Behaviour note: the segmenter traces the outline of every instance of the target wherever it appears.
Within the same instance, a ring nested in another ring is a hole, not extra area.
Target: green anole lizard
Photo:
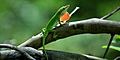
[[[70,5],[66,5],[66,6],[61,7],[55,14],[49,21],[45,28],[43,30],[43,43],[42,41],[43,46],[43,50],[45,54],[45,56],[47,59],[48,60],[48,58],[47,54],[45,50],[45,41],[48,35],[48,34],[52,29],[56,23],[57,21],[61,22],[59,21],[61,13],[66,12]]]
[[[46,26],[43,30],[43,43],[42,41],[43,46],[43,50],[45,54],[45,56],[47,59],[48,60],[48,58],[47,54],[45,50],[46,50],[45,47],[45,41],[47,37],[49,32],[53,30],[52,29],[58,20],[59,22],[60,26],[62,22],[60,21],[66,22],[68,19],[69,21],[69,19],[72,15],[73,13],[79,9],[79,7],[77,7],[73,10],[71,14],[68,13],[67,10],[68,9],[70,5],[66,5],[66,6],[61,7],[49,21],[47,26],[46,24]],[[62,15],[62,16],[61,17],[61,15]]]

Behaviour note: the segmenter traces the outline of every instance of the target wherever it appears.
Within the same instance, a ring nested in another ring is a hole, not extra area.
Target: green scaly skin
[[[60,22],[59,18],[60,20],[60,15],[64,12],[66,12],[70,5],[66,5],[66,6],[61,7],[55,14],[49,21],[45,28],[44,27],[43,36],[43,43],[42,41],[43,45],[43,50],[45,54],[45,56],[47,59],[48,60],[48,58],[47,54],[45,50],[46,50],[45,47],[45,41],[47,37],[49,32],[53,30],[52,29],[55,25],[58,20]]]

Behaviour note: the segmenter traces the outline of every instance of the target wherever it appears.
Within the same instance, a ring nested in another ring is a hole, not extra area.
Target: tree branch
[[[83,54],[78,54],[65,52],[59,51],[50,50],[46,50],[46,51],[48,55],[49,60],[106,60],[108,59],[104,59],[96,57]],[[30,60],[25,58],[27,57],[22,56],[19,52],[18,52],[14,50],[6,50],[8,51],[4,50],[6,51],[0,51],[0,60]],[[45,57],[41,56],[43,55],[42,51],[39,51],[34,49],[30,47],[23,47],[19,49],[23,50],[28,53],[37,60],[45,60]]]
[[[7,48],[12,49],[17,51],[22,55],[29,60],[36,60],[34,58],[24,51],[12,45],[8,44],[0,44],[0,48]]]
[[[15,50],[3,50],[5,51],[0,51],[0,60],[31,60],[26,57],[26,56]],[[42,55],[43,53],[33,48],[29,47],[20,47],[19,50],[23,51],[30,55],[31,56],[35,59],[41,59],[42,57]],[[2,46],[5,47],[5,46],[6,45]],[[24,52],[24,54],[25,54],[25,53]]]
[[[80,21],[72,22],[65,24],[62,26],[57,26],[53,28],[54,32],[50,32],[47,38],[46,43],[47,44],[51,42],[56,41],[58,39],[59,39],[75,35],[80,34],[87,34],[85,33],[94,34],[112,34],[110,33],[120,34],[120,22],[112,21],[108,20],[104,20],[96,18],[91,18],[93,19],[89,19]],[[33,38],[28,39],[27,41],[20,45],[18,46],[21,47],[27,46],[32,47],[37,49],[40,48],[42,45],[42,33],[41,33],[37,35],[32,37]]]
[[[57,40],[58,39],[64,38],[67,37],[74,35],[80,34],[84,34],[88,33],[93,34],[112,34],[110,33],[120,34],[120,22],[118,22],[107,20],[103,20],[95,18],[91,19],[89,19],[80,21],[72,22],[66,24],[62,26],[57,26],[53,28],[54,32],[50,32],[47,38],[46,42],[49,43]],[[27,46],[32,47],[37,49],[42,46],[42,35],[43,37],[42,33],[41,33],[37,35],[32,37],[32,38],[29,39],[24,43],[18,46],[19,48]],[[62,54],[57,52],[53,52],[52,54],[50,53],[46,53],[49,55],[50,59],[52,59],[56,58],[56,57],[60,58],[61,57],[62,59],[62,56],[59,56],[59,54],[64,55]],[[69,59],[71,56],[71,54],[66,55],[66,54],[65,52],[66,59]],[[5,53],[1,52],[1,57],[5,55]],[[76,57],[72,59],[76,59],[78,58],[75,58],[79,56],[74,56]],[[72,56],[76,55],[77,54],[73,54]],[[58,55],[55,54],[59,53],[58,54]],[[6,55],[7,56],[10,54]],[[13,52],[12,54],[14,54]],[[18,53],[17,55],[19,55]],[[83,54],[82,56],[84,56]],[[52,58],[53,56],[54,58]],[[88,59],[90,59],[89,57]]]

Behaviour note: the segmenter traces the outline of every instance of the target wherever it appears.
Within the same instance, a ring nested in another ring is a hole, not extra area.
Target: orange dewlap
[[[66,12],[61,16],[60,17],[60,21],[65,23],[67,21],[70,19],[70,14],[67,12]]]

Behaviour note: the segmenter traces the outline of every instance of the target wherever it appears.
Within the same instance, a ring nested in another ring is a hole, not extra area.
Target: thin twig
[[[70,17],[71,16],[81,7],[77,7],[70,13]]]
[[[111,16],[115,13],[120,10],[120,6],[118,7],[114,10],[101,18],[102,19],[106,19]]]
[[[103,57],[104,59],[108,51],[113,39],[115,34],[111,34],[111,36],[110,40],[108,44],[105,52]]]
[[[20,49],[12,45],[8,44],[0,44],[0,48],[8,48],[18,51],[20,54],[21,52],[21,56],[22,55],[28,59],[31,60],[37,60],[35,59],[27,53],[24,51],[23,51]]]

